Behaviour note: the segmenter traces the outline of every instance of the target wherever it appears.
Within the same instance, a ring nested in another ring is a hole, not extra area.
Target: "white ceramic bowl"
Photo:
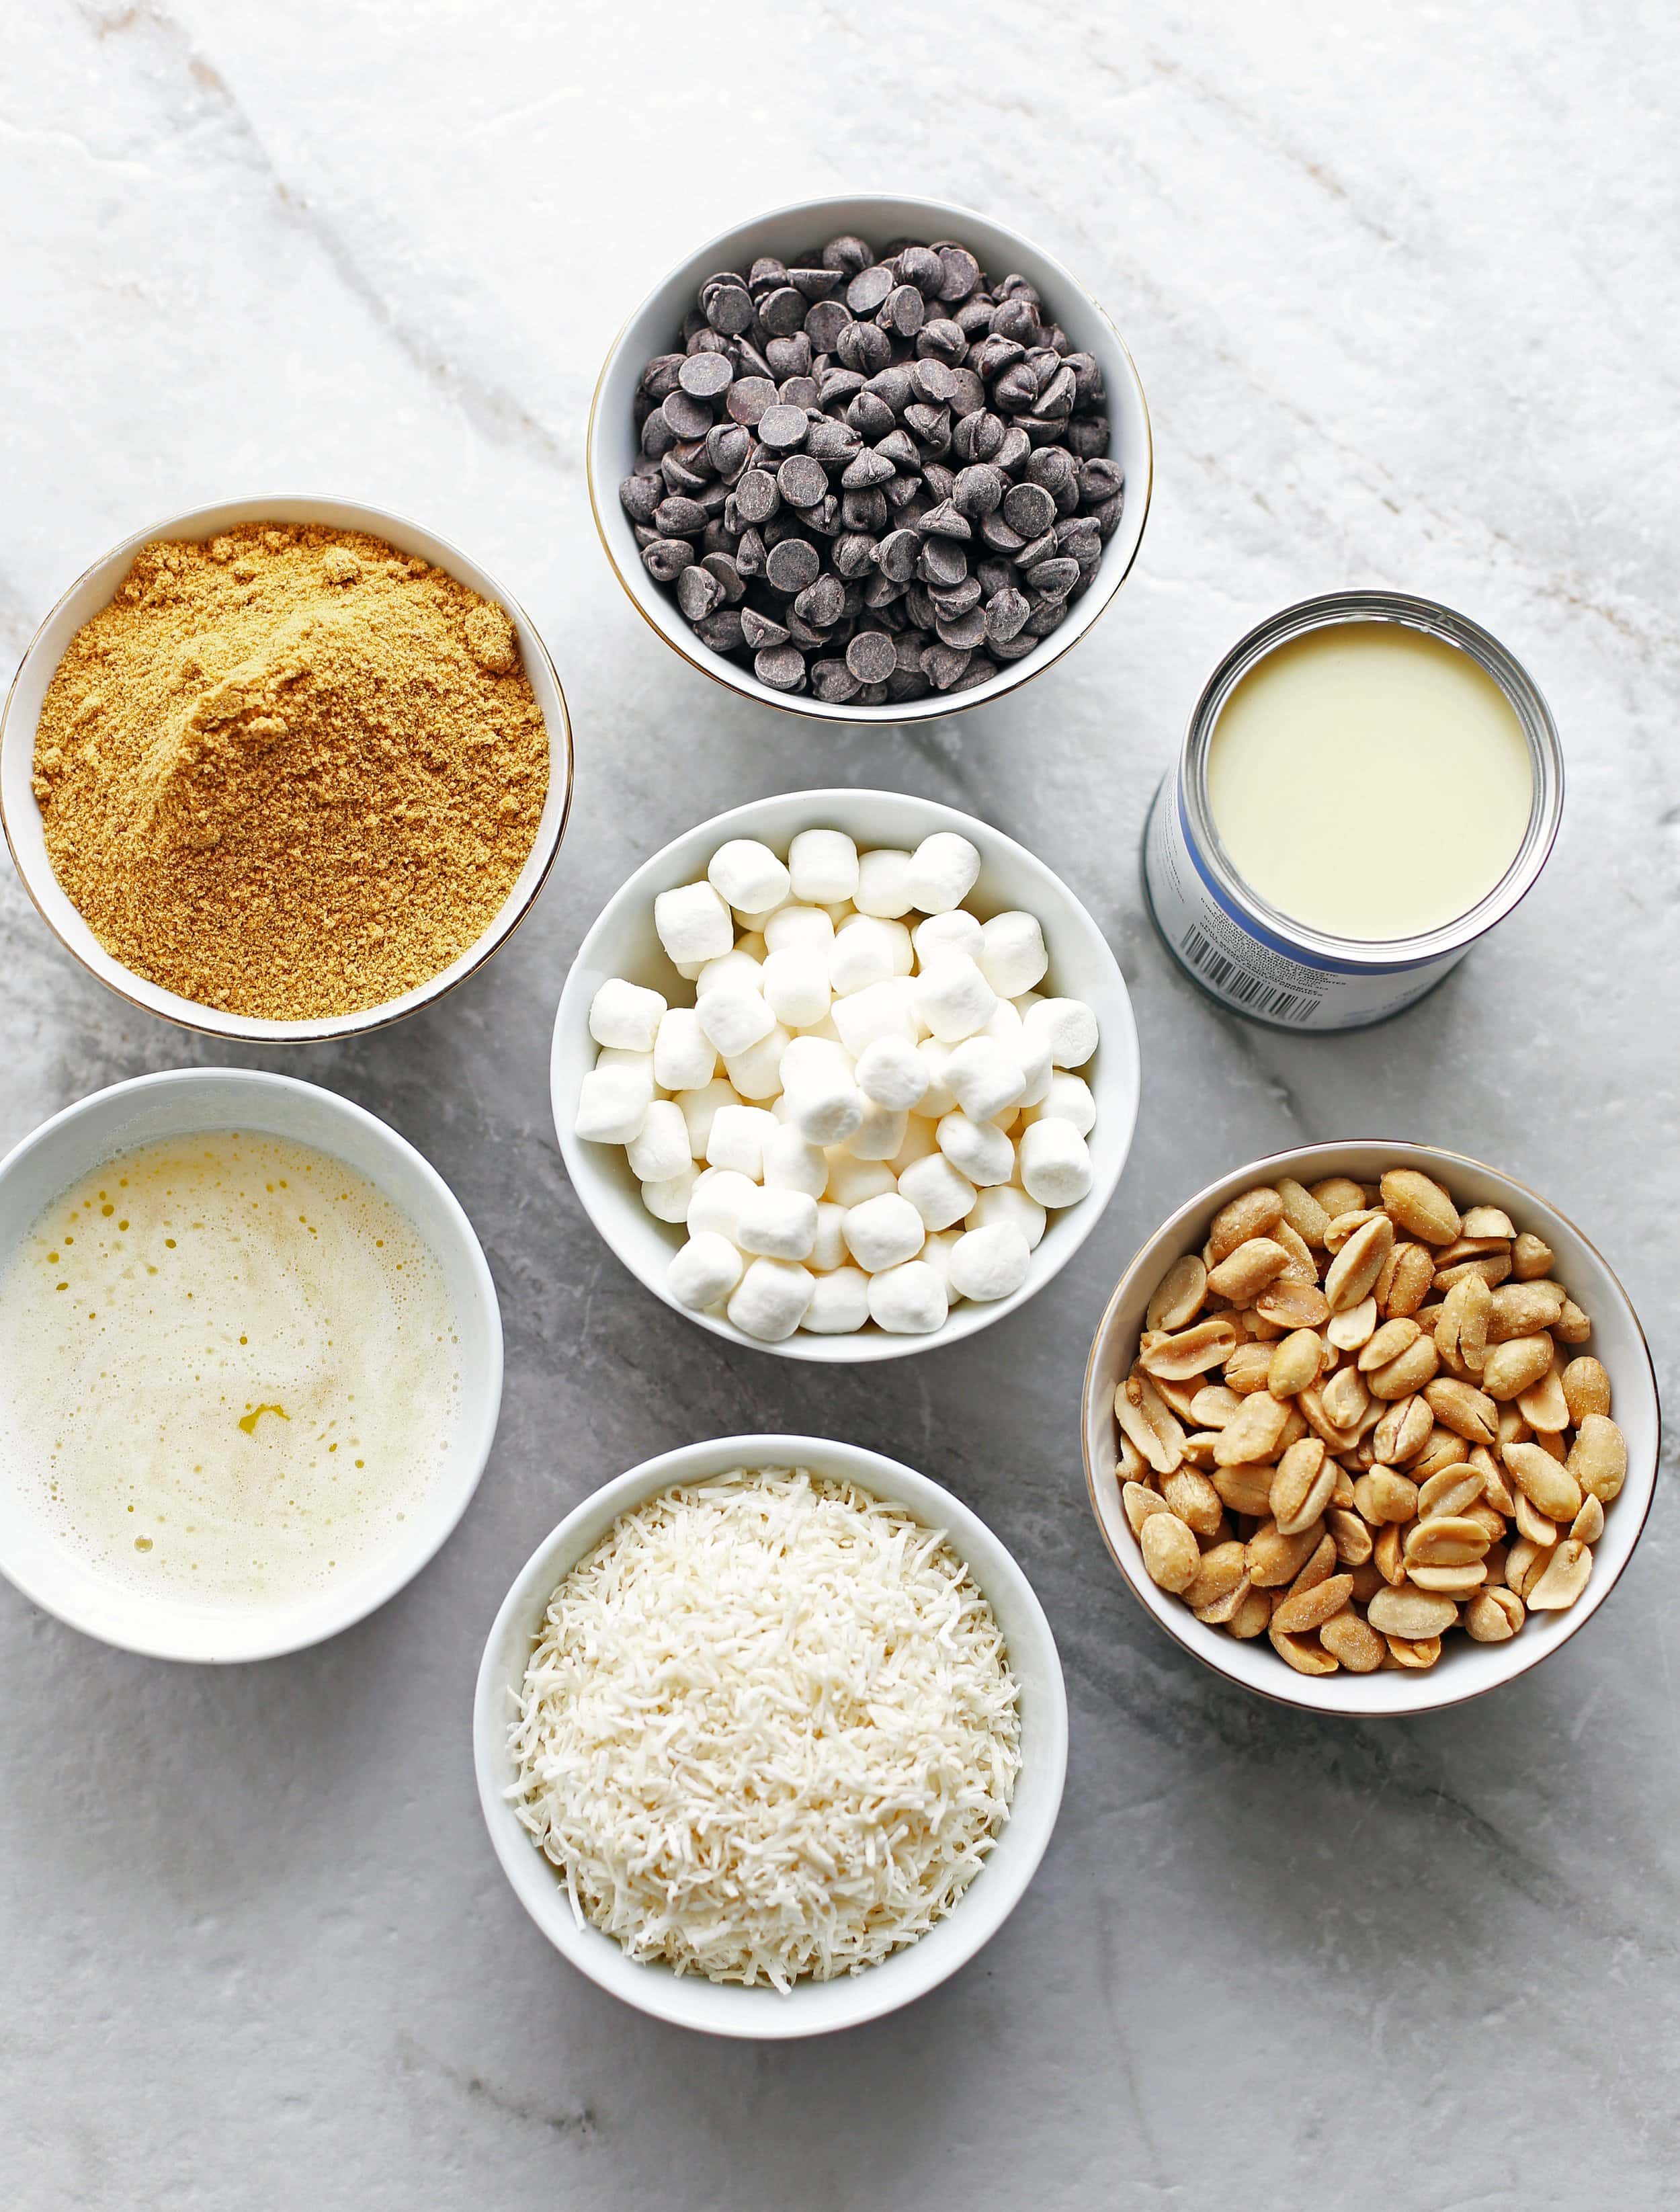
[[[491,575],[450,543],[403,518],[375,508],[331,498],[277,496],[234,501],[164,519],[129,537],[92,566],[68,589],[40,624],[17,670],[0,718],[0,818],[20,878],[51,930],[86,969],[130,1002],[198,1032],[242,1041],[313,1042],[360,1034],[402,1018],[443,996],[505,945],[534,903],[561,845],[571,801],[574,763],[567,710],[555,670],[527,613]],[[138,976],[106,951],[57,882],[32,781],[35,738],[42,702],[60,661],[78,629],[112,600],[140,548],[161,539],[202,541],[251,521],[312,523],[375,535],[447,572],[479,595],[500,603],[516,627],[526,673],[544,720],[549,738],[549,782],[532,850],[494,922],[449,968],[397,998],[346,1016],[294,1021],[264,1019],[206,1006]]]
[[[1192,1656],[1233,1680],[1283,1704],[1348,1717],[1418,1713],[1460,1704],[1526,1673],[1575,1634],[1606,1600],[1633,1552],[1650,1509],[1659,1459],[1660,1417],[1653,1368],[1646,1339],[1624,1291],[1605,1261],[1574,1224],[1522,1183],[1476,1160],[1414,1142],[1369,1139],[1325,1144],[1265,1158],[1239,1169],[1192,1197],[1148,1240],[1123,1276],[1096,1330],[1087,1369],[1083,1413],[1085,1467],[1090,1498],[1102,1535],[1125,1580],[1148,1612]],[[1613,1414],[1627,1437],[1629,1468],[1622,1492],[1609,1507],[1586,1590],[1568,1611],[1531,1613],[1519,1635],[1503,1644],[1483,1644],[1455,1632],[1432,1670],[1308,1677],[1293,1671],[1264,1637],[1246,1643],[1197,1620],[1182,1601],[1150,1581],[1123,1510],[1116,1474],[1115,1389],[1130,1370],[1150,1293],[1174,1259],[1203,1245],[1213,1213],[1240,1192],[1285,1175],[1310,1185],[1337,1173],[1369,1182],[1395,1164],[1419,1167],[1447,1188],[1459,1205],[1489,1204],[1505,1208],[1517,1226],[1540,1235],[1556,1255],[1554,1273],[1593,1322],[1591,1351],[1611,1377]]]
[[[0,1273],[45,1206],[81,1176],[119,1150],[189,1133],[230,1128],[265,1133],[329,1152],[360,1172],[407,1215],[440,1263],[460,1333],[462,1390],[457,1425],[446,1467],[390,1548],[337,1588],[289,1604],[246,1607],[197,1605],[117,1585],[76,1555],[21,1498],[15,1471],[0,1462],[0,1571],[32,1601],[70,1626],[113,1645],[157,1658],[221,1662],[268,1658],[325,1639],[371,1613],[403,1587],[429,1561],[456,1526],[479,1481],[495,1431],[502,1387],[502,1334],[496,1294],[477,1237],[452,1191],[425,1158],[385,1123],[332,1092],[288,1077],[250,1071],[202,1068],[156,1073],[90,1094],[45,1122],[0,1162]]]
[[[767,211],[707,241],[664,277],[636,309],[613,344],[597,386],[589,424],[587,453],[589,491],[603,545],[618,578],[645,620],[691,665],[743,696],[817,720],[901,723],[935,719],[996,700],[1040,673],[1078,641],[1113,600],[1135,561],[1147,517],[1152,486],[1152,436],[1143,392],[1130,354],[1107,313],[1061,264],[1018,234],[970,210],[945,202],[864,193],[805,202]],[[1104,375],[1111,426],[1110,455],[1125,471],[1125,502],[1119,527],[1104,549],[1096,580],[1050,637],[986,683],[960,693],[879,706],[825,704],[807,693],[792,696],[761,684],[747,669],[703,645],[681,614],[671,592],[650,577],[617,494],[620,483],[633,471],[639,446],[632,400],[647,360],[679,344],[678,331],[704,278],[719,269],[747,270],[758,256],[795,254],[843,233],[857,234],[878,248],[894,238],[955,239],[970,247],[995,281],[1013,271],[1026,275],[1073,343],[1095,356]]]
[[[750,803],[700,824],[652,856],[614,896],[585,938],[565,983],[554,1030],[550,1074],[554,1117],[569,1178],[597,1228],[630,1271],[676,1311],[730,1341],[781,1356],[840,1364],[902,1357],[957,1340],[995,1322],[1033,1297],[1069,1261],[1109,1203],[1129,1150],[1139,1100],[1138,1047],[1129,995],[1114,956],[1089,914],[1058,876],[1023,848],[981,820],[909,794],[837,788],[787,793]],[[986,1304],[958,1304],[940,1329],[922,1336],[885,1334],[871,1323],[853,1334],[827,1336],[800,1331],[779,1343],[763,1343],[719,1318],[684,1309],[668,1291],[666,1269],[686,1235],[680,1225],[660,1223],[647,1212],[622,1147],[580,1141],[573,1133],[580,1085],[597,1054],[587,1027],[590,1007],[600,983],[616,975],[658,990],[674,1005],[692,1005],[693,991],[668,961],[653,927],[657,893],[705,877],[711,856],[729,838],[758,838],[784,857],[795,833],[818,825],[846,830],[860,847],[913,848],[934,830],[953,830],[972,840],[982,856],[981,875],[965,904],[981,916],[1018,908],[1040,918],[1050,954],[1049,981],[1059,994],[1083,999],[1096,1012],[1102,1042],[1084,1073],[1095,1097],[1097,1121],[1089,1136],[1094,1184],[1084,1200],[1052,1216],[1024,1285],[1010,1297]]]
[[[879,2017],[915,2000],[955,1972],[995,1934],[1026,1891],[1047,1846],[1059,1809],[1067,1759],[1067,1703],[1062,1672],[1049,1622],[1021,1566],[985,1522],[951,1493],[902,1464],[851,1445],[807,1437],[752,1435],[691,1444],[653,1458],[604,1486],[563,1521],[527,1560],[498,1613],[481,1662],[474,1713],[475,1757],[481,1802],[498,1859],[525,1908],[556,1949],[598,1985],[653,2017],[716,2034],[772,2041],[823,2033]],[[918,1942],[864,1972],[825,1982],[800,1981],[786,1996],[772,1989],[721,1984],[631,1960],[615,1939],[591,1926],[577,1927],[561,1876],[519,1822],[506,1796],[518,1777],[507,1736],[525,1669],[555,1589],[624,1514],[676,1483],[696,1483],[739,1468],[793,1467],[854,1484],[943,1530],[994,1611],[1021,1692],[1022,1764],[1009,1820],[984,1867],[949,1915]]]

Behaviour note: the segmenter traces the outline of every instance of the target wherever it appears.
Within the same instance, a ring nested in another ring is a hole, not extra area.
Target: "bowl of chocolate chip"
[[[998,222],[940,202],[864,195],[803,203],[758,216],[707,242],[663,279],[632,315],[607,358],[595,396],[587,443],[591,498],[607,556],[639,612],[692,665],[745,696],[822,720],[925,720],[1001,697],[1067,653],[1114,599],[1135,561],[1150,501],[1151,447],[1148,408],[1131,356],[1105,311],[1055,259]]]
[[[242,1041],[313,1042],[357,1034],[419,1011],[470,975],[509,939],[536,901],[563,836],[573,783],[570,723],[556,672],[527,615],[485,570],[441,537],[385,511],[328,497],[270,497],[228,502],[169,518],[129,537],[88,569],[49,611],[21,663],[0,719],[0,819],[19,875],[46,924],[88,971],[131,1002],[194,1030]]]

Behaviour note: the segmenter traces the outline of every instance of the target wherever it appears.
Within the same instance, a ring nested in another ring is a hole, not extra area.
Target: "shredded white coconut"
[[[852,1486],[795,1470],[766,1469],[667,1491],[623,1517],[556,1589],[526,1673],[511,1740],[520,1778],[507,1794],[537,1843],[563,1873],[575,1915],[614,1936],[633,1957],[749,1985],[858,1972],[922,1936],[963,1894],[1006,1822],[1019,1765],[1018,1691],[992,1610],[943,1535]]]

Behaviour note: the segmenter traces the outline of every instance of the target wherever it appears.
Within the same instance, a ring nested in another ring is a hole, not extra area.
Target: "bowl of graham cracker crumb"
[[[464,980],[504,944],[534,903],[563,837],[573,780],[570,720],[556,672],[527,615],[486,571],[446,541],[402,517],[337,499],[270,498],[232,502],[173,517],[126,539],[82,574],[46,617],[20,665],[0,720],[0,819],[19,875],[49,927],[92,974],[132,1003],[204,1033],[252,1041],[320,1041],[373,1030],[419,1010]]]

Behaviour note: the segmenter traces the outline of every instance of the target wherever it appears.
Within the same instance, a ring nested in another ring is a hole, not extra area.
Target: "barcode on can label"
[[[1278,988],[1265,979],[1246,972],[1234,960],[1212,945],[1194,925],[1188,931],[1180,948],[1185,959],[1215,988],[1248,1011],[1278,1020],[1304,1022],[1318,1012],[1321,999]]]

